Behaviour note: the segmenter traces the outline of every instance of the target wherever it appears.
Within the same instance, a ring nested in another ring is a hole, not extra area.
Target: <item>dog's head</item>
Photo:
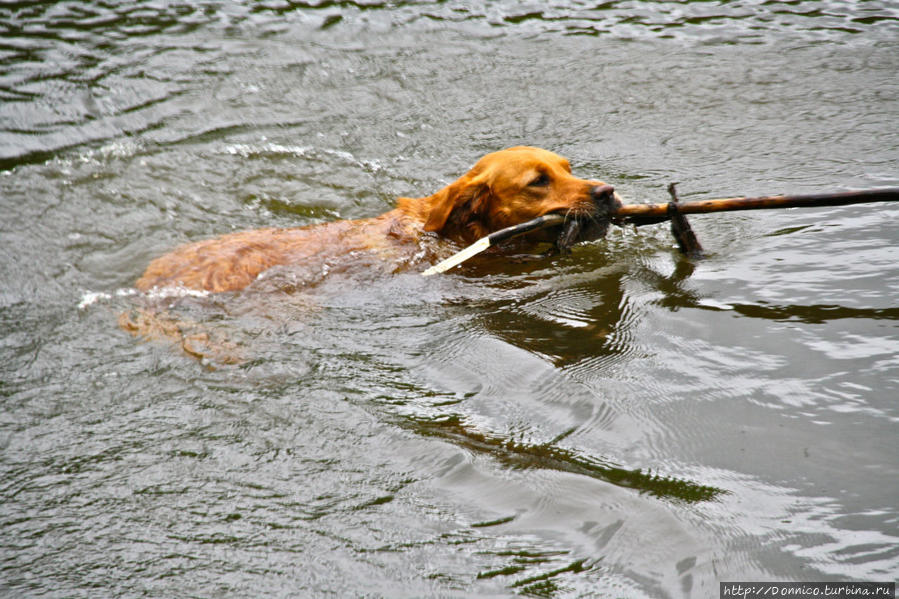
[[[613,192],[611,187],[599,181],[581,179],[572,175],[569,163],[566,159],[550,151],[529,147],[516,147],[485,155],[468,173],[427,199],[420,208],[425,230],[432,231],[461,243],[470,243],[497,230],[522,223],[547,214],[558,213],[569,219],[589,219],[598,213],[601,201]],[[558,228],[529,235],[532,240],[552,241],[560,233]],[[576,241],[581,241],[590,234],[586,226]]]

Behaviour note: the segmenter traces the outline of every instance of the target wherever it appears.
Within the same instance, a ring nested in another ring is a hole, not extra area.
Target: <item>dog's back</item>
[[[151,262],[136,284],[137,289],[144,291],[154,288],[177,287],[215,292],[240,290],[252,284],[262,273],[275,267],[289,265],[299,273],[304,270],[315,273],[331,269],[339,269],[343,261],[359,261],[360,254],[373,253],[381,261],[401,260],[406,261],[415,248],[414,241],[420,237],[421,226],[395,210],[375,218],[333,222],[299,228],[277,229],[261,229],[234,233],[215,238],[187,244]]]

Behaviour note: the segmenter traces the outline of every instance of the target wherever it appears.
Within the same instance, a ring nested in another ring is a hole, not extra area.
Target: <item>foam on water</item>
[[[181,286],[169,286],[165,287],[155,287],[144,292],[133,288],[122,288],[112,292],[102,292],[84,291],[77,306],[80,311],[96,304],[118,298],[141,297],[152,301],[167,300],[174,300],[187,297],[198,298],[205,298],[211,295],[209,291],[191,289]]]

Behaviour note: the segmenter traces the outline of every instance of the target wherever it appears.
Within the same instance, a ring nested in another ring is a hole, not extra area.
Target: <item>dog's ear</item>
[[[491,192],[488,185],[480,177],[470,178],[466,177],[451,184],[430,197],[431,205],[424,228],[427,231],[438,232],[447,237],[461,237],[468,238],[474,235],[479,235],[486,227],[482,219],[486,216]]]

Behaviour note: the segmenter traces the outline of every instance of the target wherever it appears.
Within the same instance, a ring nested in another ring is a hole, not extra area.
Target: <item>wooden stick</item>
[[[678,244],[680,251],[690,258],[698,260],[704,258],[704,251],[685,215],[680,210],[680,201],[676,192],[676,183],[673,182],[668,185],[668,191],[672,201],[667,204],[667,213],[668,217],[671,221],[671,231]]]
[[[523,223],[502,229],[482,238],[449,258],[423,271],[422,276],[428,276],[444,272],[463,262],[494,245],[508,239],[533,231],[564,223],[564,217],[559,214],[548,214]]]
[[[752,197],[740,197],[680,202],[674,202],[678,214],[697,214],[717,212],[762,209],[848,205],[860,203],[892,201],[899,201],[899,188],[884,188],[882,189],[807,195],[783,195]],[[422,275],[427,276],[444,272],[465,261],[501,241],[536,230],[564,223],[564,218],[557,214],[549,214],[526,222],[494,232],[447,259],[423,271]],[[626,204],[613,207],[609,214],[611,221],[617,224],[632,224],[638,226],[662,222],[669,219],[672,202],[648,204]]]
[[[890,201],[899,201],[899,188],[882,188],[884,189],[805,195],[781,195],[754,197],[743,197],[677,202],[677,210],[683,214],[695,214],[730,211],[800,207],[809,207],[847,205],[859,203]],[[668,219],[668,202],[648,204],[628,204],[619,206],[612,214],[613,221],[622,220],[637,225],[657,223]]]

